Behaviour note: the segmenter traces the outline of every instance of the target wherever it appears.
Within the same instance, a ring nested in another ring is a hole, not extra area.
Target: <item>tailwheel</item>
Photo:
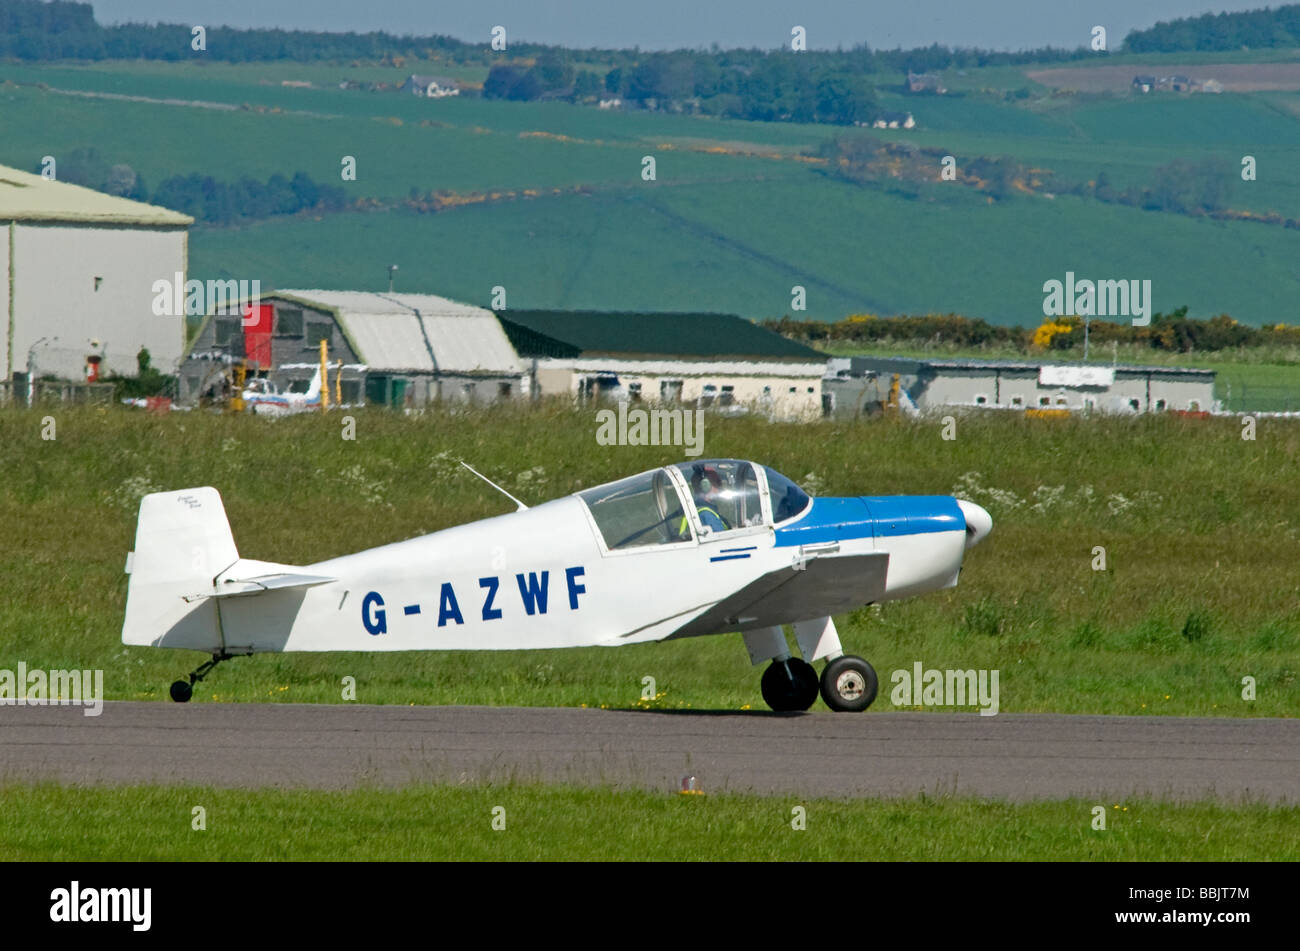
[[[825,664],[820,679],[820,690],[823,700],[830,709],[839,712],[859,712],[867,709],[877,696],[878,682],[876,673],[870,664],[862,658],[850,655],[843,655]]]
[[[193,693],[193,686],[204,679],[209,672],[223,661],[230,659],[233,655],[225,653],[213,653],[212,659],[201,665],[189,674],[189,681],[181,680],[173,682],[168,690],[172,701],[179,703],[185,703],[191,700]]]
[[[771,709],[777,712],[799,712],[808,710],[816,700],[818,692],[818,678],[815,670],[808,662],[792,657],[785,660],[774,660],[762,675],[761,684],[762,696]]]

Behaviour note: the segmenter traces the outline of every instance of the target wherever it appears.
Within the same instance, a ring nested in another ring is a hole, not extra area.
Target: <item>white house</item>
[[[442,98],[460,95],[460,87],[456,80],[446,77],[425,76],[412,74],[406,84],[409,91],[414,95],[427,98]]]
[[[908,129],[914,128],[916,124],[913,115],[909,112],[885,112],[872,122],[872,127],[880,129],[888,128],[893,129],[901,128]]]

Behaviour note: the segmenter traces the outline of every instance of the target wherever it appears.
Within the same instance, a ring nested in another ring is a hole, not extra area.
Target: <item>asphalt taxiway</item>
[[[78,706],[0,707],[0,780],[52,780],[67,784],[196,784],[223,787],[324,787],[516,780],[674,789],[690,774],[704,791],[840,797],[909,797],[920,793],[1020,800],[1080,797],[1112,802],[1138,794],[1173,800],[1300,802],[1300,720],[1002,714],[991,716],[922,713],[777,715],[760,712],[625,711],[537,708],[108,702],[99,717],[86,717]]]

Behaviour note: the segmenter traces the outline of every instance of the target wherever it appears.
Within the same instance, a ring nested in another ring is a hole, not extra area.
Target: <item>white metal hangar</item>
[[[0,328],[0,380],[29,372],[74,380],[84,378],[88,357],[98,356],[98,372],[136,373],[139,349],[148,349],[154,368],[175,373],[185,347],[185,316],[155,314],[158,281],[184,283],[187,269],[187,235],[193,218],[175,212],[0,165]]]

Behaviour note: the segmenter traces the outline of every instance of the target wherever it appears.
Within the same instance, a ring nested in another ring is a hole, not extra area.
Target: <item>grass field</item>
[[[705,455],[757,458],[821,494],[957,493],[985,505],[995,518],[994,534],[968,557],[958,589],[837,618],[846,649],[870,659],[881,673],[882,693],[872,711],[889,711],[889,672],[913,666],[1000,669],[1002,711],[1290,717],[1300,712],[1300,604],[1294,566],[1300,559],[1299,427],[1293,421],[1261,421],[1256,441],[1243,441],[1238,421],[1161,418],[1044,421],[1005,417],[962,419],[955,442],[942,441],[938,422],[772,424],[760,419],[706,419]],[[416,419],[374,410],[357,414],[357,441],[342,441],[336,416],[280,420],[178,413],[159,419],[120,409],[56,409],[57,439],[41,440],[43,410],[0,412],[7,476],[0,486],[0,520],[8,536],[0,554],[0,667],[103,668],[109,699],[165,699],[167,685],[203,658],[191,653],[124,647],[119,640],[126,581],[122,564],[132,543],[138,498],[148,491],[213,484],[222,492],[242,556],[300,565],[503,512],[500,498],[453,464],[462,457],[531,504],[677,459],[674,449],[597,446],[592,412],[545,406],[432,412]],[[662,708],[761,709],[757,671],[750,669],[738,634],[663,644],[551,652],[275,655],[236,659],[205,681],[195,701],[340,701],[342,677],[356,677],[359,701],[377,703],[638,706],[643,676],[655,676]],[[1242,678],[1255,677],[1257,698],[1242,700]],[[1106,549],[1106,570],[1092,570],[1098,545]]]
[[[1294,861],[1300,853],[1300,808],[1257,805],[1175,804],[1142,800],[1100,803],[1082,800],[1013,804],[950,799],[840,801],[736,795],[683,796],[679,794],[520,785],[355,790],[347,792],[150,787],[81,788],[0,784],[0,861],[302,861],[400,860],[863,861]],[[1107,829],[1094,831],[1092,809],[1099,804],[1107,809]],[[203,807],[205,830],[194,830],[194,807]],[[803,807],[805,829],[795,830],[795,807]]]
[[[109,162],[128,162],[152,187],[170,175],[197,172],[228,180],[304,170],[320,182],[336,181],[343,155],[357,158],[358,179],[344,184],[350,197],[381,202],[377,212],[272,220],[233,229],[197,225],[191,236],[191,272],[198,277],[258,277],[265,287],[380,288],[391,262],[401,266],[399,289],[435,292],[477,301],[503,283],[514,306],[721,310],[761,319],[788,313],[793,285],[808,288],[808,315],[831,320],[862,309],[881,313],[955,311],[1004,323],[1023,323],[1041,313],[1042,283],[1069,270],[1096,277],[1151,278],[1157,310],[1187,305],[1194,317],[1225,312],[1252,324],[1298,320],[1300,232],[1258,223],[1220,222],[1063,197],[1021,196],[997,205],[966,189],[934,190],[918,201],[834,181],[818,167],[792,158],[845,129],[830,126],[765,123],[464,98],[431,102],[407,95],[337,89],[342,78],[399,80],[414,67],[106,63],[50,66],[0,65],[0,102],[6,118],[0,161],[30,170],[44,157],[93,145]],[[879,133],[887,139],[946,149],[962,158],[1004,155],[1085,183],[1104,171],[1117,189],[1150,184],[1156,168],[1176,158],[1217,157],[1226,163],[1229,208],[1296,216],[1300,205],[1300,94],[1289,92],[1182,97],[1052,96],[1017,70],[1001,67],[955,76],[952,96],[906,97],[882,88],[881,107],[915,112],[918,129]],[[535,192],[543,197],[484,202],[429,216],[394,207],[412,191]],[[230,110],[65,95],[69,91],[225,104]],[[1247,153],[1258,161],[1258,179],[1243,183],[1236,172]],[[653,184],[639,177],[645,154],[658,160]],[[1004,102],[1002,90],[1032,88],[1028,100]],[[313,89],[283,87],[285,81],[313,81]]]

